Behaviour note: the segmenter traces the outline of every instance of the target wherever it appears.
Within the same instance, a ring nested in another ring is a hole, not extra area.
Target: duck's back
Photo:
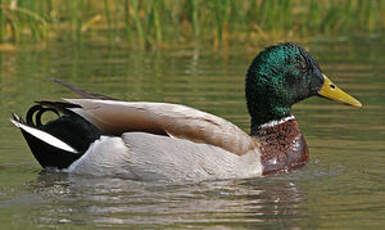
[[[69,102],[80,106],[80,108],[74,108],[73,111],[86,119],[94,125],[103,131],[115,135],[120,135],[125,132],[138,131],[161,135],[166,135],[175,138],[189,140],[198,143],[203,143],[216,146],[238,155],[242,155],[254,149],[258,149],[258,143],[251,137],[241,129],[225,119],[216,116],[187,106],[168,103],[142,102],[130,102],[111,100],[79,99],[65,99]]]

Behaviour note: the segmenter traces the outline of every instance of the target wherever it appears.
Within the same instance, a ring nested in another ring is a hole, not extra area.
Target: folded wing
[[[65,99],[69,102],[81,106],[80,108],[72,108],[71,110],[80,115],[92,123],[104,132],[116,135],[120,135],[125,132],[138,131],[146,132],[161,135],[167,135],[174,138],[185,139],[193,142],[210,144],[224,149],[238,155],[242,155],[259,146],[255,140],[239,128],[230,122],[214,115],[181,105],[166,103],[136,102],[128,102],[113,100],[85,99]]]

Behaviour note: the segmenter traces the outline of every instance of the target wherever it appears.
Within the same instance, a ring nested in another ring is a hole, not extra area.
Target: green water
[[[305,45],[319,62],[324,72],[342,88],[358,98],[366,106],[362,109],[354,109],[318,98],[309,99],[295,106],[294,113],[309,144],[311,153],[311,162],[304,168],[291,173],[254,179],[207,182],[186,185],[176,184],[143,183],[119,179],[82,177],[43,171],[34,159],[18,130],[11,125],[9,118],[11,112],[24,113],[34,100],[76,97],[73,93],[46,80],[49,76],[61,79],[90,90],[127,100],[151,100],[186,104],[223,117],[248,130],[249,120],[244,101],[244,75],[249,63],[262,47],[233,47],[228,50],[215,53],[206,48],[187,48],[162,51],[142,52],[96,44],[78,47],[70,44],[49,44],[45,48],[25,47],[0,54],[0,229],[25,229],[48,228],[56,229],[139,228],[183,228],[243,229],[381,229],[385,224],[385,54],[385,41],[358,41],[349,43],[323,43]]]

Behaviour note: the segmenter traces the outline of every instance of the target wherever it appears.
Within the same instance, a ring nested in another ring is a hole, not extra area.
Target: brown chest
[[[299,129],[298,125],[295,119],[291,119],[282,123],[270,126],[265,126],[258,129],[254,134],[261,146],[260,148],[261,152],[261,159],[263,167],[263,175],[281,171],[285,171],[305,165],[309,158],[309,151],[305,140]]]

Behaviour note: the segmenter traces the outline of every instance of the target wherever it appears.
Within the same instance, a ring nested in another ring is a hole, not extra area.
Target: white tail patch
[[[78,153],[76,150],[69,145],[57,138],[50,134],[40,130],[23,124],[13,119],[11,119],[11,121],[14,125],[28,133],[35,137],[52,146],[63,150],[68,151],[66,152]]]

